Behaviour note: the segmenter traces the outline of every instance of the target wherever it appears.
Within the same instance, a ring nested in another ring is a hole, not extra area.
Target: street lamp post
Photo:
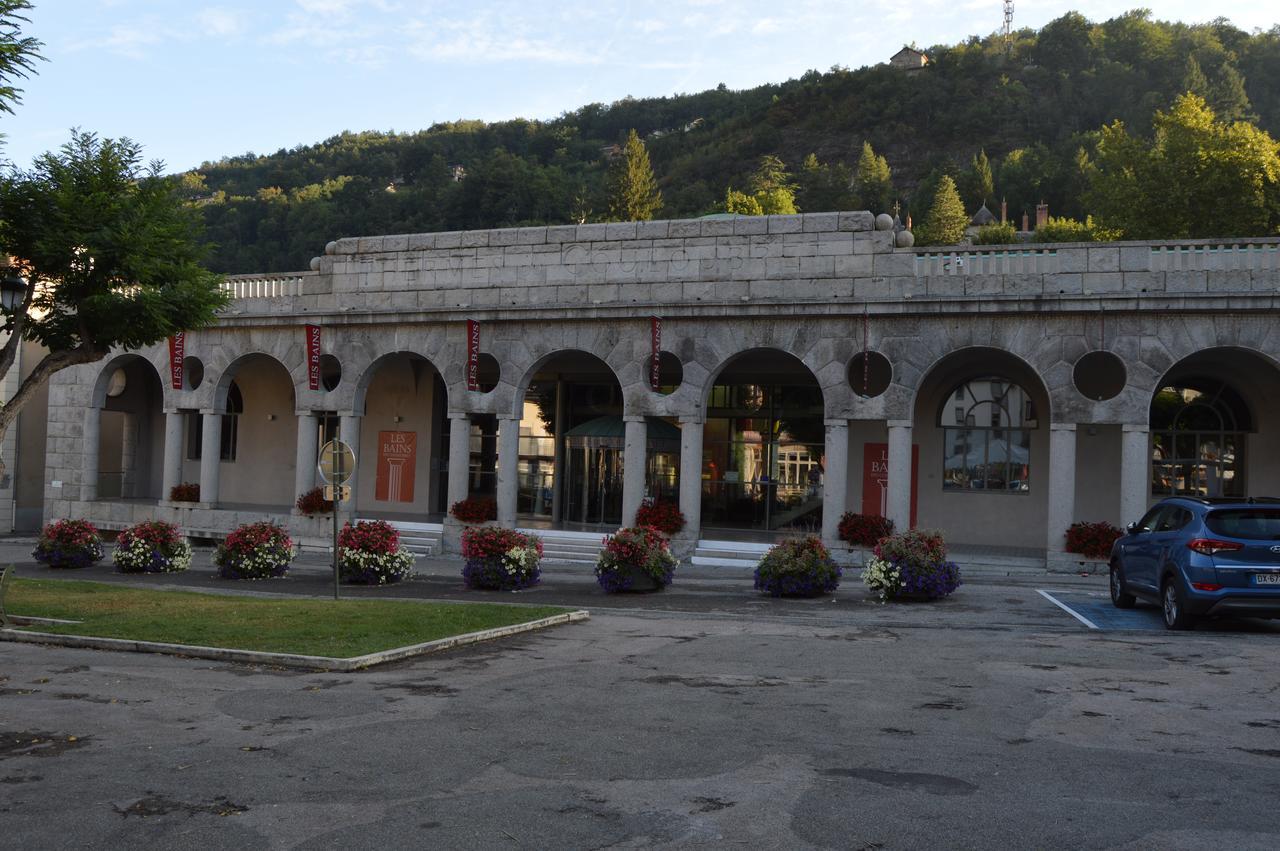
[[[0,303],[5,311],[12,311],[18,308],[21,304],[27,288],[27,283],[10,268],[0,283]]]

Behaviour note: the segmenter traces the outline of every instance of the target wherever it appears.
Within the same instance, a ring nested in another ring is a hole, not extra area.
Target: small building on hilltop
[[[912,46],[905,46],[891,57],[888,64],[892,67],[905,70],[918,70],[924,67],[930,62],[926,54]]]

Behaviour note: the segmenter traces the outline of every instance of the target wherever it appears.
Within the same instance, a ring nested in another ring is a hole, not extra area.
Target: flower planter
[[[838,587],[843,571],[832,559],[828,550],[817,537],[810,537],[784,541],[773,547],[762,558],[755,571],[754,586],[757,590],[774,597],[814,597],[834,593]]]
[[[254,580],[285,577],[296,552],[292,540],[283,528],[268,521],[242,525],[232,532],[216,549],[213,562],[219,568],[219,577],[230,580]]]
[[[951,594],[962,584],[958,566],[953,562],[947,561],[945,543],[940,533],[912,530],[884,538],[876,546],[873,557],[867,561],[862,576],[864,583],[884,601],[907,602],[939,599]]]
[[[611,590],[620,593],[649,593],[661,590],[666,586],[642,568],[635,565],[623,565],[617,571],[618,585]]]
[[[162,521],[145,521],[119,532],[112,560],[118,571],[126,573],[167,573],[185,571],[190,565],[192,554],[191,547],[176,525]]]
[[[400,549],[398,531],[384,520],[371,521],[359,521],[354,527],[349,523],[345,524],[339,535],[339,572],[342,580],[351,584],[382,585],[395,583],[410,577],[412,571],[415,555]]]
[[[462,554],[467,560],[461,573],[467,588],[478,590],[516,591],[532,587],[540,582],[540,562],[542,554],[542,542],[538,537],[496,526],[474,526],[466,529],[462,536]]]
[[[622,529],[605,539],[605,547],[598,558],[595,574],[601,587],[608,593],[636,592],[645,593],[659,591],[671,583],[678,561],[670,552],[667,538],[653,527],[631,527]]]
[[[43,529],[32,554],[34,560],[55,569],[76,569],[88,567],[103,557],[103,550],[100,537],[95,527],[86,520],[65,520],[49,524]]]

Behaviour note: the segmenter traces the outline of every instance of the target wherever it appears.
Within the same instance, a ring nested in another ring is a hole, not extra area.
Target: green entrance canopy
[[[566,433],[566,437],[595,438],[625,438],[625,424],[622,416],[608,415],[590,420],[571,429]],[[654,417],[646,417],[647,427],[647,437],[649,441],[662,440],[680,441],[680,429],[664,420]]]

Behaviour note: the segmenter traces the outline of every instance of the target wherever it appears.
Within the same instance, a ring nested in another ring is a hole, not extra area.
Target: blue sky
[[[550,118],[586,103],[702,90],[723,83],[735,89],[797,77],[809,68],[854,67],[883,61],[906,41],[926,46],[998,30],[1002,20],[1002,0],[792,0],[691,0],[667,3],[612,0],[549,2],[437,2],[414,0],[37,0],[25,33],[46,42],[38,75],[22,83],[24,101],[13,116],[0,116],[6,158],[25,167],[35,155],[63,144],[73,126],[111,136],[128,136],[142,143],[147,157],[164,159],[171,171],[250,151],[261,153],[322,140],[344,130],[414,130],[454,118]],[[1183,0],[1146,0],[1156,17],[1194,22],[1226,14],[1242,29],[1271,28],[1280,16],[1259,0],[1223,7]],[[1072,8],[1100,21],[1125,8],[1107,0],[1020,2],[1014,25],[1038,27]]]

